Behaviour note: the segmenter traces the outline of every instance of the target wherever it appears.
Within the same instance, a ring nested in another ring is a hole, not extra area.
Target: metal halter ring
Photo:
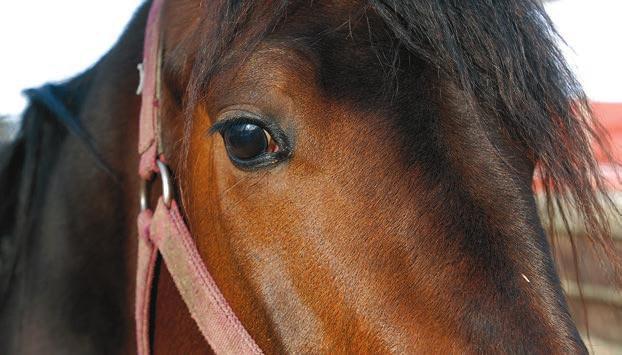
[[[173,190],[173,184],[167,165],[158,159],[156,161],[159,171],[160,178],[162,182],[162,196],[164,204],[167,208],[171,206]],[[152,180],[141,180],[140,191],[140,207],[141,211],[149,210],[149,188]]]

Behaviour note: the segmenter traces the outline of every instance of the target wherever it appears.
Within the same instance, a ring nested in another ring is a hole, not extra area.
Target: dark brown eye
[[[234,166],[241,170],[249,172],[261,169],[275,167],[280,163],[286,161],[291,157],[293,148],[290,138],[280,126],[272,119],[251,112],[232,110],[225,111],[209,130],[209,134],[219,133],[223,139],[228,158]]]
[[[259,126],[252,123],[237,123],[227,127],[223,133],[226,148],[230,156],[242,161],[256,158],[269,151],[270,145],[270,141],[269,136],[262,127]]]

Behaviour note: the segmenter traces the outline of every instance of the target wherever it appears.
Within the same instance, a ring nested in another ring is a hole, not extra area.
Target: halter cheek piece
[[[207,342],[217,354],[262,354],[260,349],[235,315],[203,263],[194,241],[190,235],[173,196],[173,183],[163,154],[160,140],[159,109],[161,47],[160,42],[160,19],[163,0],[154,0],[150,9],[145,37],[143,62],[139,67],[141,74],[141,81],[138,90],[142,97],[140,117],[139,142],[140,165],[138,171],[141,178],[140,201],[141,210],[138,217],[138,245],[135,310],[137,350],[138,355],[148,355],[151,349],[149,334],[149,314],[155,265],[158,254],[162,255],[164,262],[172,277],[189,311]],[[161,177],[163,194],[158,200],[157,207],[152,211],[149,206],[148,192],[152,181],[157,174]]]

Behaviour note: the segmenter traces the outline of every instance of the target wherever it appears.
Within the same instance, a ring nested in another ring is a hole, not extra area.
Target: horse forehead
[[[236,69],[237,74],[237,78],[245,78],[259,83],[283,86],[295,79],[304,79],[309,85],[315,70],[315,64],[309,51],[299,48],[295,48],[279,41],[265,41],[255,50],[241,68]]]

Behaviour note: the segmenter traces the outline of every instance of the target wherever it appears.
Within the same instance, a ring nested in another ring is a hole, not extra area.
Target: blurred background
[[[26,88],[38,86],[48,81],[59,81],[70,77],[88,68],[111,47],[142,0],[54,0],[0,1],[0,143],[11,138],[26,102],[20,91]],[[583,84],[596,114],[609,130],[620,159],[622,150],[622,39],[622,0],[552,0],[544,2],[548,12],[567,44],[564,48],[567,59]],[[585,336],[589,335],[592,351],[598,354],[622,354],[622,297],[611,284],[611,270],[604,269],[599,256],[590,252],[585,243],[585,237],[577,226],[578,236],[575,244],[582,261],[576,269],[573,264],[572,242],[562,234],[557,243],[557,258],[573,315]],[[622,229],[616,228],[616,243],[622,251]]]

